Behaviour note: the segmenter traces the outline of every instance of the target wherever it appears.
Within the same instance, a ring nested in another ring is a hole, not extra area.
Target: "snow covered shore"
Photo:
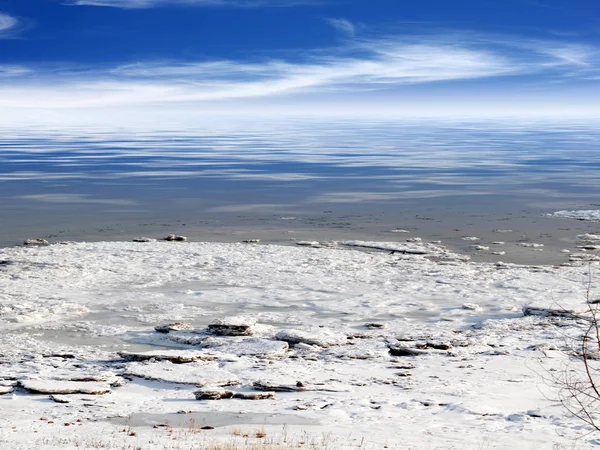
[[[121,243],[113,242],[6,248],[0,252],[0,388],[0,448],[128,448],[159,449],[210,448],[219,443],[270,442],[277,448],[297,448],[488,448],[572,448],[591,448],[600,441],[556,402],[556,393],[545,378],[568,362],[569,337],[578,336],[585,321],[576,314],[555,316],[524,314],[523,307],[583,309],[585,302],[590,258],[573,258],[571,265],[534,267],[470,262],[436,244],[418,242],[407,244],[352,241],[334,248],[178,242]],[[592,281],[600,279],[596,261],[591,261]],[[374,250],[356,251],[349,246]]]

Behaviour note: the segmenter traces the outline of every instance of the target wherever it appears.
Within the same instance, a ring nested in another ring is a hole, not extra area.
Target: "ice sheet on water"
[[[186,384],[201,386],[229,386],[238,384],[239,380],[236,375],[226,370],[221,369],[217,363],[201,362],[193,362],[186,364],[175,364],[169,361],[159,361],[157,362],[132,362],[127,364],[124,371],[125,375],[138,377],[150,380],[162,381],[167,383]]]
[[[579,220],[590,221],[600,221],[600,210],[560,210],[548,215],[555,217],[562,218],[567,218]]]

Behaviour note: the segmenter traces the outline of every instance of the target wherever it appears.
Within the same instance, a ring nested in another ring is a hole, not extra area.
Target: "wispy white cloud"
[[[19,77],[31,72],[31,70],[26,67],[15,65],[4,65],[0,64],[0,78],[11,77]]]
[[[0,38],[5,37],[11,35],[13,31],[17,28],[19,24],[19,20],[16,18],[1,12],[0,13]]]
[[[460,81],[515,76],[530,76],[530,83],[548,79],[572,78],[581,72],[581,78],[590,79],[600,74],[600,65],[596,48],[569,43],[499,39],[454,33],[438,36],[401,36],[349,37],[342,46],[312,52],[289,59],[243,60],[219,60],[196,62],[158,61],[127,64],[107,69],[84,70],[60,69],[32,73],[20,78],[25,68],[0,68],[0,73],[12,74],[16,81],[5,83],[0,87],[0,106],[12,108],[65,108],[131,106],[147,104],[189,104],[227,100],[341,92],[351,96],[362,92],[444,81]]]
[[[140,9],[174,5],[212,6],[249,7],[276,6],[282,7],[285,6],[292,6],[306,4],[313,4],[317,0],[66,0],[70,4],[80,6],[89,6],[112,7],[126,9]]]
[[[327,20],[330,25],[339,31],[343,33],[351,36],[355,36],[356,30],[354,24],[348,20],[343,18],[331,18]]]

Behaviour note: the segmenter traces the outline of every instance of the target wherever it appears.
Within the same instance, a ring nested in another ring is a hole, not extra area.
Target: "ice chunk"
[[[187,237],[183,236],[176,235],[172,234],[170,234],[165,238],[163,239],[166,241],[178,241],[180,242],[187,241]]]
[[[236,316],[216,320],[208,326],[209,331],[215,334],[223,336],[241,336],[253,334],[252,326],[256,324],[257,322],[256,318],[245,316]]]
[[[154,327],[157,332],[164,333],[168,333],[171,331],[180,331],[189,330],[193,328],[191,324],[184,322],[170,322],[166,323],[160,324]]]
[[[331,346],[347,344],[347,339],[345,335],[327,330],[315,330],[309,331],[293,329],[291,330],[285,330],[278,332],[275,336],[276,339],[287,342],[289,344],[293,345],[301,343],[311,345],[315,345],[326,348]]]
[[[561,218],[567,218],[585,221],[600,221],[600,210],[562,210],[549,214],[549,216]]]
[[[24,245],[29,246],[48,246],[50,245],[48,241],[44,239],[39,238],[37,239],[28,239],[24,241]]]
[[[589,241],[600,241],[600,235],[585,233],[587,234],[582,234],[577,236],[578,239]]]
[[[221,368],[216,364],[210,364],[197,362],[182,365],[178,364],[174,364],[168,361],[154,362],[156,363],[138,362],[133,362],[126,365],[125,374],[129,376],[134,376],[146,379],[179,384],[190,384],[200,386],[229,386],[239,384],[239,380],[237,376],[230,372]]]
[[[109,384],[90,382],[71,381],[49,380],[21,380],[19,384],[25,389],[34,393],[47,394],[77,394],[100,395],[111,392]]]
[[[239,357],[246,356],[264,358],[275,358],[284,356],[287,352],[289,348],[288,343],[281,340],[271,340],[259,338],[222,338],[208,337],[202,341],[202,346],[222,353],[235,355]]]
[[[120,357],[128,361],[146,361],[150,360],[161,361],[168,361],[177,364],[189,363],[202,360],[207,361],[216,359],[215,355],[200,351],[188,350],[190,351],[180,350],[156,350],[158,351],[135,352],[120,352],[118,353]]]

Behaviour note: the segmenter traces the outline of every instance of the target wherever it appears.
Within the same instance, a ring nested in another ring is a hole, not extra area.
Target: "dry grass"
[[[35,447],[87,449],[144,450],[310,450],[367,449],[363,438],[356,439],[335,437],[330,432],[318,435],[304,431],[298,434],[289,434],[287,425],[281,428],[261,426],[247,427],[235,426],[218,430],[198,424],[192,418],[186,426],[176,427],[166,423],[150,427],[110,426],[110,430],[92,433],[85,430],[85,426],[78,427],[78,432],[40,437],[36,442]]]

